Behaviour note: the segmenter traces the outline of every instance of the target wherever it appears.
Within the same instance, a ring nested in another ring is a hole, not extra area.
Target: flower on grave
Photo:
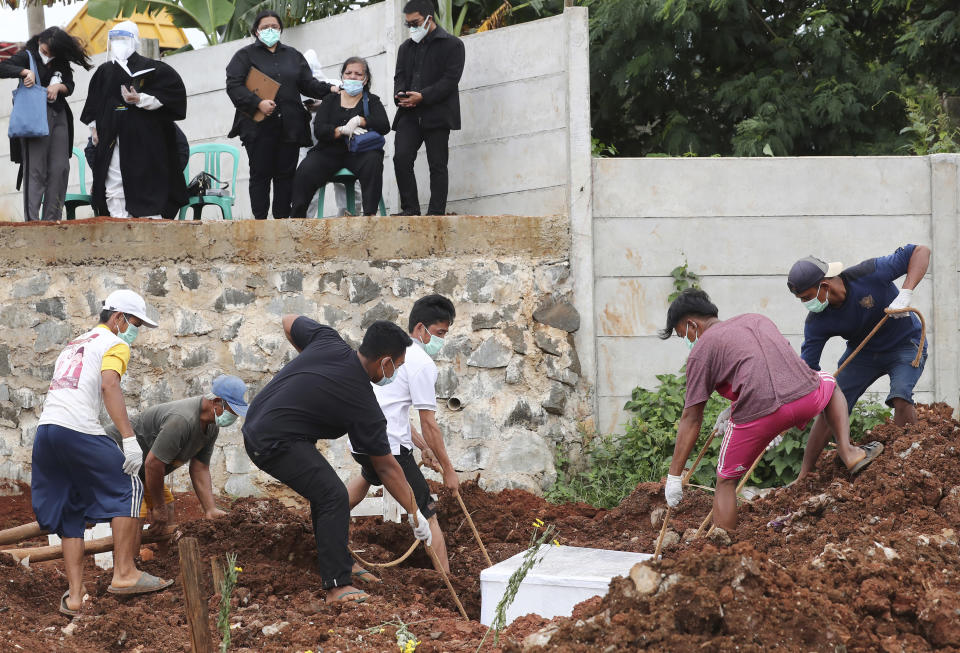
[[[538,518],[534,520],[533,525],[536,528],[541,528],[544,526],[544,522],[540,519]]]
[[[553,540],[553,545],[558,546],[560,545],[559,541],[556,539]]]
[[[417,640],[410,639],[405,642],[405,644],[403,649],[403,653],[413,653],[416,649],[421,643],[421,641]]]
[[[240,573],[243,571],[242,567],[238,566],[235,566],[234,569],[235,572]]]

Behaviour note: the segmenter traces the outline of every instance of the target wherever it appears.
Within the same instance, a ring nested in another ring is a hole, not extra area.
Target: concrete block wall
[[[589,87],[581,82],[572,86],[567,78],[570,65],[568,34],[586,34],[586,10],[573,8],[563,15],[465,37],[466,65],[460,88],[463,129],[450,134],[450,184],[448,211],[463,214],[549,215],[564,212],[567,206],[569,126],[568,111],[588,106]],[[390,0],[284,31],[283,42],[302,51],[314,48],[328,77],[337,78],[343,61],[354,54],[367,57],[373,77],[373,92],[381,96],[391,120],[396,110],[392,101],[396,49],[408,36],[401,24],[402,0]],[[226,66],[235,51],[251,42],[249,38],[164,58],[183,77],[188,93],[188,116],[180,124],[191,143],[228,142],[241,149],[234,217],[251,218],[247,189],[248,163],[239,139],[226,139],[235,111],[224,90]],[[0,138],[0,220],[22,220],[22,195],[15,190],[16,167],[9,163],[9,143]],[[70,101],[75,117],[75,145],[82,148],[90,131],[78,120],[92,72],[75,71],[76,90]],[[397,210],[398,200],[392,162],[393,134],[387,137],[384,166],[384,197],[389,210]],[[421,149],[416,168],[421,203],[425,211],[429,196],[429,179],[425,151]],[[11,104],[0,102],[0,133],[6,134]],[[0,80],[0,97],[15,89],[15,80]],[[327,192],[325,215],[335,215],[333,192]],[[75,163],[69,192],[80,192]],[[204,217],[219,217],[216,207],[206,207]],[[589,130],[577,137],[589,145]],[[89,209],[79,209],[79,217],[89,217]],[[105,58],[101,54],[93,59],[98,66]]]
[[[870,257],[887,254],[906,243],[925,244],[933,248],[933,262],[913,301],[926,318],[930,357],[916,391],[919,401],[945,400],[957,407],[960,394],[958,371],[958,268],[958,155],[937,155],[930,157],[866,157],[747,159],[593,159],[592,234],[595,285],[592,299],[597,361],[596,378],[599,429],[609,432],[620,431],[628,416],[621,409],[634,386],[656,387],[655,374],[679,371],[688,351],[678,340],[660,341],[655,333],[664,326],[668,295],[674,290],[669,272],[686,261],[720,309],[721,318],[755,311],[769,316],[799,351],[806,311],[785,287],[786,273],[795,260],[809,254],[850,265]],[[821,361],[823,370],[833,372],[844,345],[837,337],[828,343]],[[889,387],[885,379],[870,388],[870,398],[883,400]]]
[[[129,287],[143,294],[160,327],[141,330],[122,384],[128,409],[134,412],[157,403],[202,394],[218,373],[237,374],[251,386],[250,398],[296,353],[283,336],[280,320],[284,313],[300,313],[337,328],[352,345],[358,346],[367,325],[378,318],[403,324],[415,299],[436,291],[453,299],[458,315],[437,362],[440,368],[438,418],[457,471],[493,490],[510,487],[539,491],[554,480],[553,445],[577,434],[580,423],[591,417],[590,393],[571,334],[579,328],[580,318],[572,305],[567,218],[456,217],[411,219],[347,218],[341,220],[163,224],[140,221],[66,225],[0,227],[0,291],[7,299],[0,310],[0,478],[29,480],[32,441],[57,354],[69,340],[94,326],[102,299],[115,288]],[[238,425],[221,431],[212,465],[215,488],[233,495],[253,493],[271,482],[248,461]],[[320,448],[345,479],[358,472],[343,439],[320,443]],[[186,471],[170,475],[175,488],[190,487]],[[454,396],[463,408],[451,411],[444,400]]]

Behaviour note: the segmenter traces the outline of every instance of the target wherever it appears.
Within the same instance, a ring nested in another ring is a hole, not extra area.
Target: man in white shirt
[[[387,422],[387,432],[391,450],[403,470],[421,512],[429,521],[432,534],[432,546],[445,571],[450,573],[444,538],[437,520],[435,506],[429,487],[413,456],[414,445],[424,450],[424,460],[432,456],[440,463],[445,486],[455,493],[459,488],[459,478],[447,454],[442,434],[435,418],[437,405],[435,386],[438,375],[437,367],[432,358],[438,354],[456,313],[451,300],[437,294],[420,298],[411,309],[407,328],[414,343],[407,348],[405,362],[399,369],[393,382],[385,386],[375,386],[374,391]],[[352,479],[347,485],[351,509],[364,499],[371,485],[382,485],[367,455],[351,452],[354,458],[361,466],[361,476]],[[411,406],[419,412],[422,436],[411,426],[409,413]],[[373,580],[366,570],[355,570],[353,574],[362,580]]]

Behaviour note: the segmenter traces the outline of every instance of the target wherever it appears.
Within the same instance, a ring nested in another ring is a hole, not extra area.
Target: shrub
[[[641,482],[659,482],[668,473],[676,436],[676,426],[682,413],[685,393],[685,377],[681,374],[657,375],[659,385],[655,392],[637,387],[623,408],[633,413],[622,435],[604,435],[591,438],[582,433],[579,444],[582,448],[585,466],[579,467],[572,464],[569,448],[558,447],[556,458],[557,482],[545,492],[547,499],[556,503],[580,501],[599,507],[611,508],[617,505]],[[762,487],[783,485],[793,480],[798,474],[811,421],[807,430],[791,429],[784,434],[783,443],[765,456],[755,471],[750,484]],[[851,421],[851,438],[858,441],[865,432],[890,417],[890,410],[882,404],[859,402],[855,408]],[[710,435],[717,416],[730,403],[714,393],[707,402],[700,434],[688,464],[692,463]],[[691,479],[692,483],[712,487],[716,479],[715,471],[722,438],[716,437]]]

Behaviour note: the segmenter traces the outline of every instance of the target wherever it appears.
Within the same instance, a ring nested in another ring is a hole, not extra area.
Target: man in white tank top
[[[140,326],[157,327],[147,315],[144,299],[131,290],[117,290],[104,301],[97,326],[70,342],[58,356],[35,438],[32,459],[32,504],[40,527],[61,537],[69,589],[61,597],[60,612],[73,617],[81,606],[85,592],[83,581],[83,536],[86,524],[111,521],[114,539],[114,565],[112,582],[107,591],[117,594],[137,594],[164,589],[173,583],[138,570],[134,563],[132,542],[137,533],[143,486],[137,474],[142,463],[142,454],[126,411],[120,381],[130,359],[130,348]],[[103,406],[123,437],[122,450],[107,433],[98,420]]]

